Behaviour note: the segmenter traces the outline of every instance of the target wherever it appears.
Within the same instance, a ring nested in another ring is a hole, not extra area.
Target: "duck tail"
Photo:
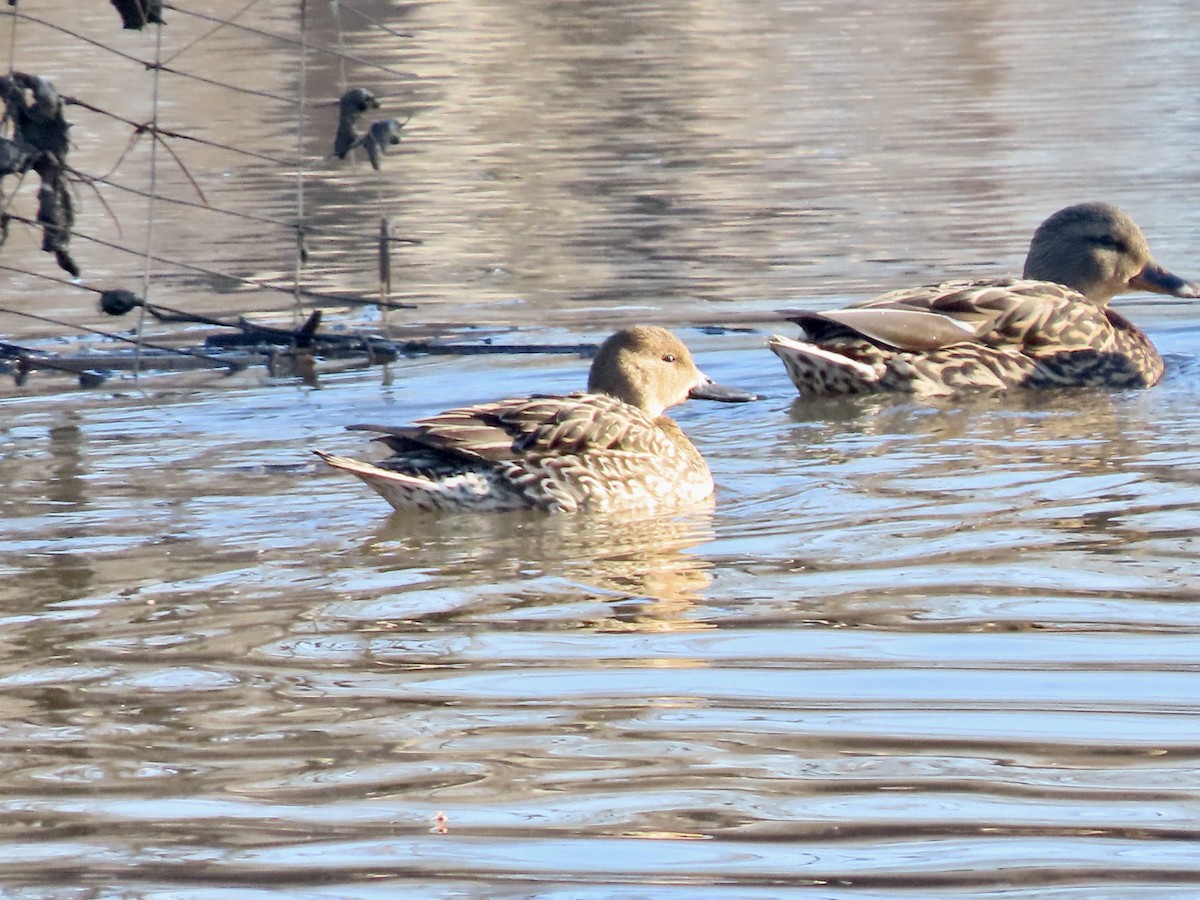
[[[469,505],[467,494],[473,494],[476,502],[488,494],[488,485],[483,480],[465,473],[457,478],[438,480],[379,467],[367,462],[331,454],[315,449],[314,453],[330,466],[347,472],[357,477],[378,493],[396,510],[439,510],[459,508]]]
[[[767,342],[767,347],[782,360],[793,383],[802,394],[852,394],[873,392],[879,389],[880,374],[874,367],[810,343],[796,340],[779,335],[772,335]]]

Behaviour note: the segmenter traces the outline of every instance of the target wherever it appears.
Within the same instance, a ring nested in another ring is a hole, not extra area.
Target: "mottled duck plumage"
[[[349,428],[373,432],[394,454],[376,464],[314,451],[329,464],[359,477],[398,510],[490,510],[524,508],[564,511],[656,510],[682,506],[708,498],[714,489],[711,473],[701,454],[664,410],[692,398],[736,402],[755,400],[755,395],[718,385],[697,368],[687,347],[671,332],[655,326],[637,326],[618,331],[602,344],[590,370],[587,392],[503,400],[450,410],[405,426],[357,425]]]
[[[965,390],[1089,386],[1139,388],[1156,384],[1163,375],[1163,360],[1147,336],[1108,304],[1113,295],[1141,290],[1189,298],[1200,296],[1200,289],[1160,266],[1152,257],[1144,235],[1128,214],[1106,203],[1085,203],[1059,210],[1040,225],[1032,239],[1022,278],[958,281],[894,291],[844,309],[822,312],[790,311],[787,316],[805,329],[805,341],[774,335],[767,344],[783,362],[794,385],[805,395],[853,394],[892,391],[926,394],[953,394]]]

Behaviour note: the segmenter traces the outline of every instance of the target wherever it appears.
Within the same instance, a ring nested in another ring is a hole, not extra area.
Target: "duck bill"
[[[1131,289],[1170,295],[1185,298],[1200,298],[1200,286],[1195,283],[1188,282],[1152,261],[1145,266],[1142,271],[1129,280],[1129,285]]]
[[[758,399],[757,394],[719,384],[706,376],[702,375],[700,380],[689,392],[689,398],[725,402],[750,402]]]

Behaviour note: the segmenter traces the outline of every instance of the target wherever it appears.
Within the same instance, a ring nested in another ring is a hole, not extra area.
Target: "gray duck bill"
[[[1194,283],[1188,282],[1171,272],[1152,262],[1130,280],[1130,288],[1151,292],[1166,294],[1184,298],[1200,298],[1200,286]]]
[[[759,398],[757,394],[726,386],[713,381],[708,381],[707,383],[693,388],[689,391],[689,398],[697,399],[736,403],[757,401]]]

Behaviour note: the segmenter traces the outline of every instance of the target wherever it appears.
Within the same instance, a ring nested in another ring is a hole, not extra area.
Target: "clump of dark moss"
[[[334,143],[334,155],[343,159],[349,151],[360,142],[360,138],[355,127],[358,117],[367,110],[380,107],[379,101],[372,92],[363,88],[350,88],[339,98],[339,121]]]
[[[166,24],[162,18],[162,0],[110,0],[121,16],[124,29],[131,29],[140,30],[147,24]]]
[[[0,138],[0,177],[34,171],[40,176],[37,220],[43,227],[42,249],[55,255],[58,265],[76,278],[80,270],[68,251],[68,246],[74,222],[74,204],[66,182],[69,123],[65,119],[63,102],[53,84],[40,76],[19,72],[13,72],[0,78],[0,97],[6,108],[0,124],[11,123],[12,137]]]

